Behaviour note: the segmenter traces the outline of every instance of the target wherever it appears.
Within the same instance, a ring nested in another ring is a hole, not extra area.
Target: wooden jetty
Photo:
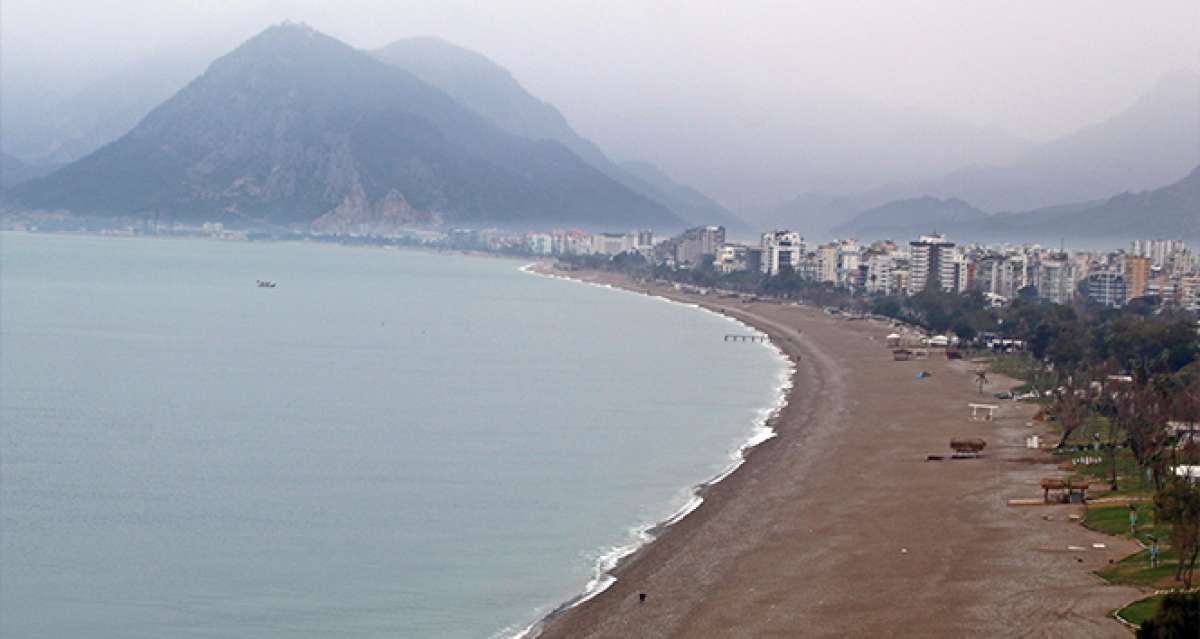
[[[765,342],[769,341],[768,336],[764,335],[725,334],[723,342]]]

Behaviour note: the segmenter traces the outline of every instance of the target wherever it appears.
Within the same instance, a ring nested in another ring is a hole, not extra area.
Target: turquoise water
[[[3,234],[0,238],[0,637],[490,637],[516,631],[590,584],[598,558],[636,540],[633,528],[668,517],[689,500],[688,487],[721,472],[776,396],[783,363],[769,346],[723,343],[721,334],[744,330],[715,315],[639,295],[521,273],[515,261],[317,245]],[[255,287],[259,278],[278,281],[276,290]]]

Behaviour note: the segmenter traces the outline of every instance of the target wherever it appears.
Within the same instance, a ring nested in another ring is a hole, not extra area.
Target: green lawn
[[[1149,551],[1142,551],[1129,556],[1096,572],[1096,574],[1110,583],[1128,585],[1144,588],[1168,588],[1181,586],[1181,582],[1176,582],[1174,578],[1178,556],[1174,551],[1160,545],[1160,562],[1158,567],[1151,569],[1149,565]]]
[[[1075,475],[1090,479],[1089,498],[1126,496],[1131,497],[1147,497],[1153,494],[1154,486],[1144,469],[1139,469],[1132,454],[1128,449],[1118,448],[1116,461],[1118,482],[1118,491],[1114,492],[1109,490],[1112,463],[1109,449],[1059,453],[1059,457],[1065,461],[1085,456],[1098,457],[1103,458],[1101,463],[1084,466],[1076,466]]]
[[[1111,535],[1130,537],[1129,524],[1129,509],[1127,505],[1116,504],[1106,505],[1092,505],[1088,507],[1083,523],[1088,528]],[[1138,539],[1147,544],[1147,537],[1152,535],[1159,539],[1160,545],[1166,542],[1169,529],[1166,525],[1153,526],[1154,512],[1153,505],[1148,502],[1140,502],[1135,505],[1138,516],[1136,530]]]
[[[1147,619],[1153,616],[1156,611],[1158,606],[1164,595],[1155,595],[1134,602],[1117,611],[1117,616],[1132,624],[1139,626]]]
[[[1156,595],[1136,601],[1117,611],[1117,616],[1131,623],[1135,626],[1141,626],[1141,622],[1145,621],[1154,615],[1154,610],[1158,610],[1158,602],[1162,601],[1163,595]]]

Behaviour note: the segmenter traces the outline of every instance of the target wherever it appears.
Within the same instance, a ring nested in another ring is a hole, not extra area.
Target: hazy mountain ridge
[[[608,178],[555,141],[530,141],[503,131],[414,76],[305,26],[282,25],[269,28],[212,64],[207,71],[145,117],[132,131],[109,145],[47,177],[14,189],[13,198],[24,207],[122,215],[162,212],[180,219],[213,219],[306,225],[331,212],[340,224],[376,225],[381,219],[423,219],[498,224],[544,221],[621,226],[683,226],[669,211]]]
[[[923,229],[925,233],[988,218],[988,214],[960,199],[955,198],[943,199],[927,196],[917,198],[894,201],[863,211],[847,222],[834,228],[833,232],[838,235],[868,238],[889,237],[915,229]]]
[[[1023,212],[989,214],[958,199],[945,200],[929,196],[891,202],[864,212],[834,230],[838,234],[866,239],[888,238],[903,239],[934,231],[944,232],[961,241],[1028,241],[1053,242],[1063,238],[1092,239],[1115,239],[1144,236],[1153,237],[1175,237],[1193,240],[1200,239],[1200,164],[1185,177],[1160,188],[1136,192],[1125,192],[1105,199],[1046,207]]]
[[[693,224],[721,224],[734,229],[747,229],[747,224],[733,213],[693,187],[677,183],[659,168],[642,162],[616,164],[593,142],[585,138],[573,129],[564,115],[553,106],[531,94],[503,67],[481,54],[455,45],[439,38],[422,37],[399,40],[372,52],[378,59],[406,70],[443,91],[459,102],[487,118],[506,131],[531,139],[547,139],[559,142],[597,169],[634,191],[661,204]]]
[[[926,197],[957,198],[989,212],[1048,210],[1061,205],[1078,208],[1080,203],[1107,199],[1116,192],[1153,189],[1176,180],[1200,162],[1200,72],[1182,71],[1164,76],[1150,90],[1114,116],[1028,150],[1006,165],[968,165],[940,177],[910,182],[896,182],[860,192],[837,194],[803,194],[771,209],[762,216],[773,225],[790,225],[816,235],[830,234],[839,223],[848,223],[857,213],[894,201]]]
[[[35,165],[27,163],[9,154],[0,152],[0,189],[8,189],[20,184],[49,174],[59,167],[53,165]]]
[[[218,53],[211,45],[191,43],[159,48],[87,86],[77,93],[35,112],[19,109],[10,110],[3,116],[5,133],[4,151],[41,164],[64,164],[78,159],[115,140],[129,131],[156,106],[172,96],[203,70]]]
[[[1096,238],[1149,236],[1200,239],[1200,165],[1197,165],[1186,177],[1162,187],[1138,192],[1124,192],[1099,202],[1051,207],[1020,213],[993,215],[971,224],[964,225],[958,230],[964,237],[987,236],[1051,238],[1056,237],[1079,237]]]

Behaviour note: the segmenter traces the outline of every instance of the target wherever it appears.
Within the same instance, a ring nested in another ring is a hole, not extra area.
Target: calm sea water
[[[0,243],[0,637],[488,637],[519,629],[587,586],[599,556],[632,541],[631,528],[669,516],[689,499],[687,487],[721,472],[764,408],[774,403],[783,363],[768,346],[722,343],[721,334],[741,330],[723,318],[656,299],[526,274],[510,261],[328,246],[2,234]],[[278,280],[277,289],[255,288],[256,278]]]

